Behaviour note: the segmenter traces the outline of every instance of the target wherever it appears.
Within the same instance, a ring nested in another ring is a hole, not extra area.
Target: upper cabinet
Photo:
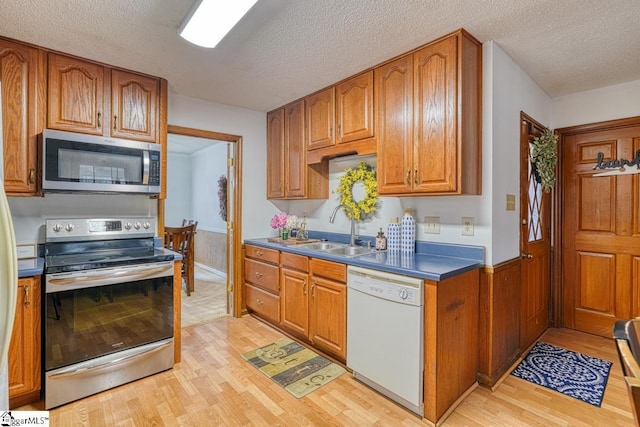
[[[375,100],[379,195],[480,194],[481,188],[481,44],[464,31],[461,30],[418,50],[375,69]]]
[[[48,56],[49,63],[48,72],[48,128],[151,142],[159,142],[160,79],[110,68],[84,60],[53,53]]]
[[[267,199],[289,199],[328,198],[328,175],[327,164],[313,165],[307,165],[306,158],[306,147],[304,141],[304,100],[300,100],[267,114]]]
[[[373,137],[374,133],[374,113],[373,106],[374,102],[373,93],[373,71],[369,71],[336,85],[336,142],[340,144],[363,139]]]
[[[335,101],[335,89],[332,87],[309,96],[305,99],[306,111],[307,147],[309,150],[332,146],[335,144],[334,129]]]
[[[4,182],[5,190],[8,195],[34,195],[38,193],[38,134],[42,132],[45,121],[45,94],[46,86],[45,53],[39,49],[0,38],[0,62],[1,110],[4,169]]]

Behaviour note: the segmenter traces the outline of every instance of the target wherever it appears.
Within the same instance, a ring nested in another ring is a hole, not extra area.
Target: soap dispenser
[[[375,246],[376,250],[386,250],[387,248],[387,240],[382,229],[381,227],[376,237],[376,239]]]

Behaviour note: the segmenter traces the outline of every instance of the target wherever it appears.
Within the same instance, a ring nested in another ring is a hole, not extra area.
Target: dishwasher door
[[[423,372],[424,368],[423,329],[424,314],[423,291],[423,280],[350,266],[348,270],[347,319],[347,366],[353,370],[353,376],[357,379],[421,416],[423,415]]]

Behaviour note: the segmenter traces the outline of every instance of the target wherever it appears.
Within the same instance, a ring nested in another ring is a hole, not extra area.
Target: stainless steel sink
[[[332,242],[315,242],[313,243],[301,244],[297,246],[302,249],[317,251],[326,251],[332,249],[340,248],[346,245],[342,243]]]
[[[375,252],[376,250],[372,248],[363,247],[357,246],[344,246],[335,248],[324,251],[329,254],[337,255],[341,255],[351,257]]]

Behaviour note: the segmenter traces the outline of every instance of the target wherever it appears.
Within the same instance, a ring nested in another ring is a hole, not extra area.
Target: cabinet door
[[[347,300],[345,284],[313,275],[311,290],[309,316],[310,314],[309,337],[314,345],[342,360],[346,360],[346,304]]]
[[[335,144],[334,130],[335,110],[335,95],[334,86],[321,92],[308,96],[305,100],[307,135],[307,149],[313,149],[331,146]]]
[[[119,70],[111,70],[111,98],[112,122],[110,134],[115,137],[152,142],[158,142],[157,131],[159,107],[159,79]]]
[[[0,68],[1,100],[2,122],[0,127],[2,131],[4,171],[4,184],[7,195],[31,195],[37,193],[37,135],[43,131],[44,96],[40,91],[46,88],[43,51],[6,40],[0,39]]]
[[[281,268],[281,325],[292,332],[306,338],[308,335],[309,317],[308,312],[308,274],[290,269]]]
[[[378,188],[379,194],[391,194],[408,193],[412,191],[413,173],[413,139],[412,130],[413,118],[412,114],[413,102],[413,67],[412,56],[407,55],[374,70],[377,150],[378,168],[377,167]]]
[[[457,176],[458,158],[463,155],[457,151],[457,37],[453,36],[418,51],[414,55],[414,191],[437,193],[458,191]]]
[[[18,284],[17,304],[13,329],[9,350],[9,387],[10,409],[19,406],[39,400],[40,382],[41,335],[40,308],[40,277],[35,277],[19,279]]]
[[[105,119],[109,116],[108,109],[105,105],[105,71],[104,67],[88,62],[56,54],[49,54],[48,89],[48,128],[99,135],[104,135]]]
[[[344,143],[374,136],[373,122],[374,120],[373,113],[373,71],[369,71],[348,80],[336,86],[336,143]]]
[[[301,100],[285,107],[285,145],[284,143],[285,150],[284,155],[285,197],[289,198],[302,197],[306,196],[306,172],[307,168],[306,159],[306,151],[304,143],[304,101]]]
[[[284,198],[284,109],[279,109],[267,114],[267,198],[271,199]]]

